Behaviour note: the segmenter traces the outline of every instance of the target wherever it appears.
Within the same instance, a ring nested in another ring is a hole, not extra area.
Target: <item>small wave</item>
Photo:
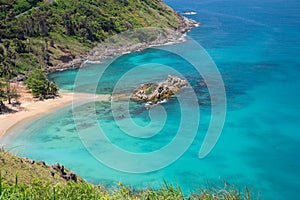
[[[146,105],[144,105],[147,110],[148,110],[153,107],[159,104],[163,104],[167,103],[167,99],[162,99],[164,100],[159,101],[156,103],[154,103],[150,101],[146,103],[144,104]]]

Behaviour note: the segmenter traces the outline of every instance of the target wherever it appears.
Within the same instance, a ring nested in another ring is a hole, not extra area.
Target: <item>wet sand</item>
[[[60,93],[59,97],[42,101],[35,101],[31,99],[27,98],[21,98],[21,107],[23,108],[16,112],[8,113],[0,115],[0,139],[14,127],[19,124],[35,118],[37,118],[47,114],[56,109],[58,109],[68,105],[70,105],[74,102],[87,101],[110,101],[110,95],[105,95],[83,94],[78,94],[74,95],[73,93]]]

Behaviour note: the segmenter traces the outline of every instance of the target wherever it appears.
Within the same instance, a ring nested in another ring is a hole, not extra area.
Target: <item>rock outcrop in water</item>
[[[140,86],[136,89],[131,97],[131,99],[135,100],[136,101],[142,101],[146,102],[150,101],[154,103],[168,99],[172,96],[176,94],[179,90],[186,86],[187,86],[187,81],[180,78],[176,76],[168,75],[168,79],[166,81],[158,83],[147,83]]]

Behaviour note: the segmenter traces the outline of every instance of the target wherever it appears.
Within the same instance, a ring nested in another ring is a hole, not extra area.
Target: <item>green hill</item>
[[[175,29],[180,25],[182,18],[169,7],[160,0],[0,0],[0,58],[1,64],[0,77],[5,65],[13,66],[14,71],[14,75],[25,74],[30,70],[37,67],[44,69],[67,62],[85,55],[87,51],[100,42],[111,36],[124,31],[136,28],[145,27],[159,27]]]

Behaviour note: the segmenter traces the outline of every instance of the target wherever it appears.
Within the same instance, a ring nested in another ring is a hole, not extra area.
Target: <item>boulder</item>
[[[77,182],[77,175],[73,173],[69,173],[71,174],[67,174],[63,175],[62,173],[61,177],[68,181],[73,180],[71,181]]]
[[[77,175],[71,172],[72,173],[69,173],[65,172],[64,166],[57,163],[53,165],[50,167],[59,172],[60,172],[60,176],[66,180],[68,181],[73,180],[71,181],[77,182]],[[49,173],[51,174],[49,175],[54,176],[54,173],[52,172]]]
[[[132,100],[139,101],[149,102],[150,101],[154,103],[156,103],[165,99],[169,99],[170,97],[174,95],[181,89],[186,86],[187,86],[187,81],[183,80],[176,76],[168,75],[168,77],[166,81],[158,83],[149,83],[143,84],[136,89],[135,89],[133,94],[131,97]]]

